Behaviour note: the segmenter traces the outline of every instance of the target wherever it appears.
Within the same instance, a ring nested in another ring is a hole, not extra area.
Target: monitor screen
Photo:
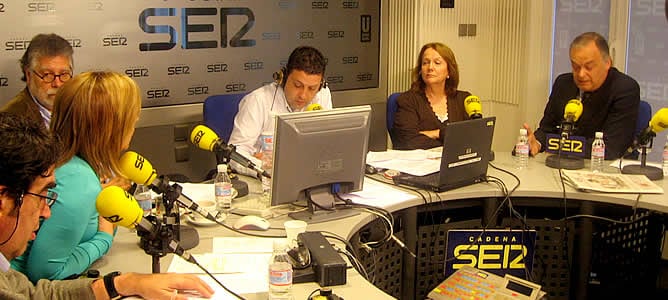
[[[334,207],[337,193],[346,193],[361,190],[363,182],[366,156],[368,145],[371,107],[367,105],[324,110],[277,114],[275,126],[271,206],[299,201],[306,203],[309,208],[306,212],[291,214],[291,217],[313,223],[345,217],[347,212],[353,210],[337,211]]]

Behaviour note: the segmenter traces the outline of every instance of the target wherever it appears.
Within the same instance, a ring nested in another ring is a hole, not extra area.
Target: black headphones
[[[278,71],[274,72],[272,76],[276,84],[283,88],[285,88],[286,82],[287,82],[288,72],[286,67],[280,67],[282,68]],[[323,73],[323,77],[318,88],[318,92],[319,91],[323,88],[327,88],[328,86]]]

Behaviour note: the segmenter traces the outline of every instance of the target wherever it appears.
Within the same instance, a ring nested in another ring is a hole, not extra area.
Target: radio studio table
[[[638,209],[661,213],[668,213],[668,201],[665,194],[644,194],[636,204],[636,194],[609,194],[580,192],[567,185],[565,187],[566,203],[563,199],[564,194],[558,171],[544,166],[545,153],[532,158],[527,170],[516,170],[510,153],[497,153],[493,165],[516,174],[522,182],[512,195],[513,205],[552,209],[563,215],[563,206],[568,205],[569,214],[595,214],[608,208],[629,208],[637,205]],[[481,183],[437,194],[429,193],[432,197],[426,201],[416,194],[400,201],[389,199],[378,199],[371,202],[392,212],[400,221],[401,231],[397,234],[414,253],[419,254],[422,246],[420,234],[424,232],[419,215],[434,210],[465,209],[476,208],[478,225],[491,223],[501,225],[500,217],[492,215],[504,196],[499,187],[491,183]],[[352,269],[348,270],[347,285],[332,287],[334,293],[347,299],[381,299],[392,298],[383,289],[400,299],[412,299],[439,283],[424,277],[423,266],[404,251],[400,256],[400,274],[390,282],[382,282],[378,279],[385,269],[379,265],[375,270],[377,288]],[[138,237],[126,229],[120,228],[109,253],[93,265],[103,274],[116,270],[150,273],[151,269],[151,257],[145,254],[137,245]],[[581,218],[576,220],[578,227],[575,243],[578,247],[572,251],[577,258],[573,263],[569,288],[573,299],[586,299],[590,264],[581,262],[590,262],[592,258],[592,238],[594,227],[591,219]],[[349,240],[359,239],[359,232],[365,230],[374,219],[371,215],[363,213],[353,217],[320,224],[310,224],[308,230],[324,230],[333,232]],[[211,251],[213,238],[220,236],[242,236],[221,227],[197,227],[200,237],[200,244],[190,252],[195,253],[206,253]],[[319,287],[315,282],[293,285],[294,299],[302,299]],[[517,181],[506,173],[490,168],[487,174],[499,178],[511,189]],[[161,259],[161,270],[166,270],[173,258],[171,254]],[[272,227],[281,227],[287,216],[271,219]],[[242,295],[250,299],[266,299],[266,292],[253,295]],[[656,181],[664,190],[668,189],[668,180]],[[278,230],[254,233],[281,234]],[[393,195],[394,187],[388,186],[388,195]],[[398,247],[391,241],[387,247]],[[605,171],[618,172],[613,167]],[[630,216],[632,211],[628,209],[624,212]],[[251,186],[251,195],[256,187]]]

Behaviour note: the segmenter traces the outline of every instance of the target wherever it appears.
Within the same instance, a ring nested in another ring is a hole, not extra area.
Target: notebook
[[[492,117],[447,123],[444,139],[445,141],[441,158],[440,171],[424,176],[416,176],[408,174],[401,174],[393,178],[395,184],[401,184],[437,192],[441,192],[484,181],[487,174],[488,163],[491,157],[491,148],[496,118]]]

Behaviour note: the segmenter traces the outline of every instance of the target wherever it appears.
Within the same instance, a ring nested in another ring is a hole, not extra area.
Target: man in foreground
[[[142,274],[130,273],[122,274],[114,272],[107,275],[102,279],[80,279],[64,281],[39,280],[34,286],[25,275],[9,268],[9,261],[23,253],[29,241],[35,238],[40,225],[40,218],[50,218],[50,206],[59,199],[48,190],[55,185],[55,163],[59,154],[54,140],[42,125],[30,119],[8,113],[2,112],[0,116],[0,154],[0,299],[114,299],[120,296],[136,295],[150,299],[187,299],[178,293],[178,289],[195,290],[205,297],[210,297],[214,291],[195,275],[175,274]]]

